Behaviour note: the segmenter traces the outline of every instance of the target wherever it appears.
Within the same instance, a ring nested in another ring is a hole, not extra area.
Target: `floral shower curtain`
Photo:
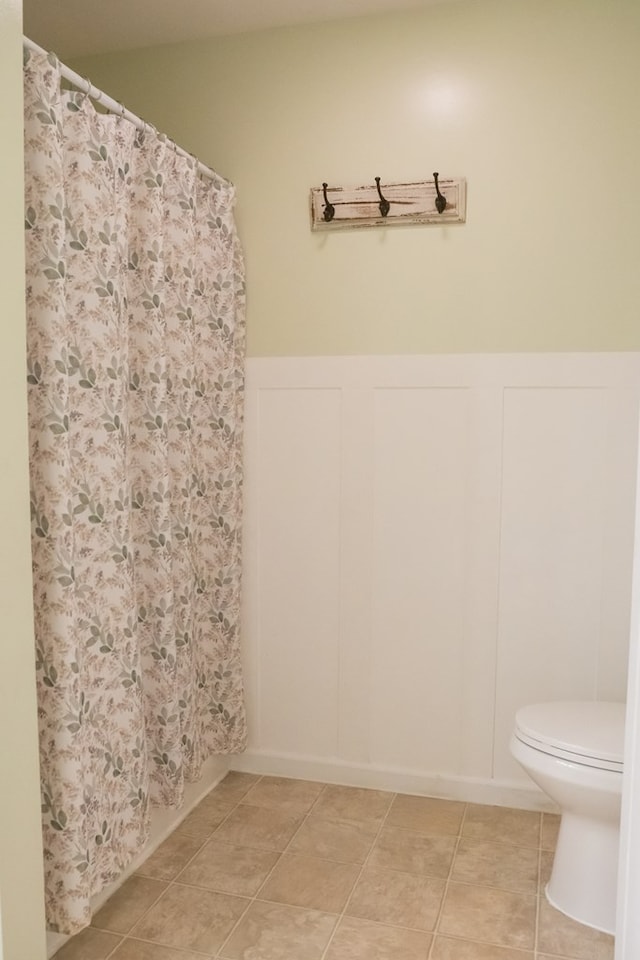
[[[73,934],[90,921],[90,897],[116,878],[146,842],[150,802],[179,806],[185,781],[198,778],[204,758],[245,748],[245,726],[238,632],[240,588],[241,454],[244,342],[244,288],[242,259],[233,219],[233,189],[227,182],[197,176],[197,165],[151,129],[141,132],[124,118],[98,113],[86,95],[61,89],[60,65],[53,55],[25,54],[25,111],[28,362],[34,590],[47,910],[50,929]]]

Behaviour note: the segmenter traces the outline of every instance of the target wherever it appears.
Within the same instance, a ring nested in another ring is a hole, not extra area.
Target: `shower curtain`
[[[25,54],[25,125],[28,370],[34,598],[47,914],[50,930],[72,934],[90,922],[90,898],[118,876],[146,842],[150,803],[179,806],[185,781],[197,779],[208,755],[242,751],[246,741],[238,630],[240,593],[241,455],[244,342],[244,287],[242,258],[233,219],[233,188],[225,181],[198,176],[196,161],[181,154],[152,128],[141,131],[124,118],[98,112],[84,93],[61,89],[61,67],[53,55]]]

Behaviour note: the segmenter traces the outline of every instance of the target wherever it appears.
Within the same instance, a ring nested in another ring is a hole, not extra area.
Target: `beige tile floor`
[[[72,939],[56,955],[56,960],[414,960],[609,960],[613,957],[613,938],[575,923],[550,907],[542,892],[551,864],[559,818],[549,814],[232,772],[200,804],[95,916],[92,926]]]

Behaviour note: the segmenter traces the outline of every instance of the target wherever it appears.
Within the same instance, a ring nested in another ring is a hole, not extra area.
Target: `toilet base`
[[[551,877],[545,892],[550,904],[572,919],[606,933],[615,935],[619,833],[619,822],[586,818],[566,811],[562,817]]]

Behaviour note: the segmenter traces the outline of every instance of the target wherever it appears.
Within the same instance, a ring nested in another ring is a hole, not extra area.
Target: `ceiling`
[[[451,0],[24,0],[24,33],[38,44],[64,58],[137,48],[210,36],[237,33],[281,26],[315,22],[409,9],[423,8],[433,3],[453,2]]]

